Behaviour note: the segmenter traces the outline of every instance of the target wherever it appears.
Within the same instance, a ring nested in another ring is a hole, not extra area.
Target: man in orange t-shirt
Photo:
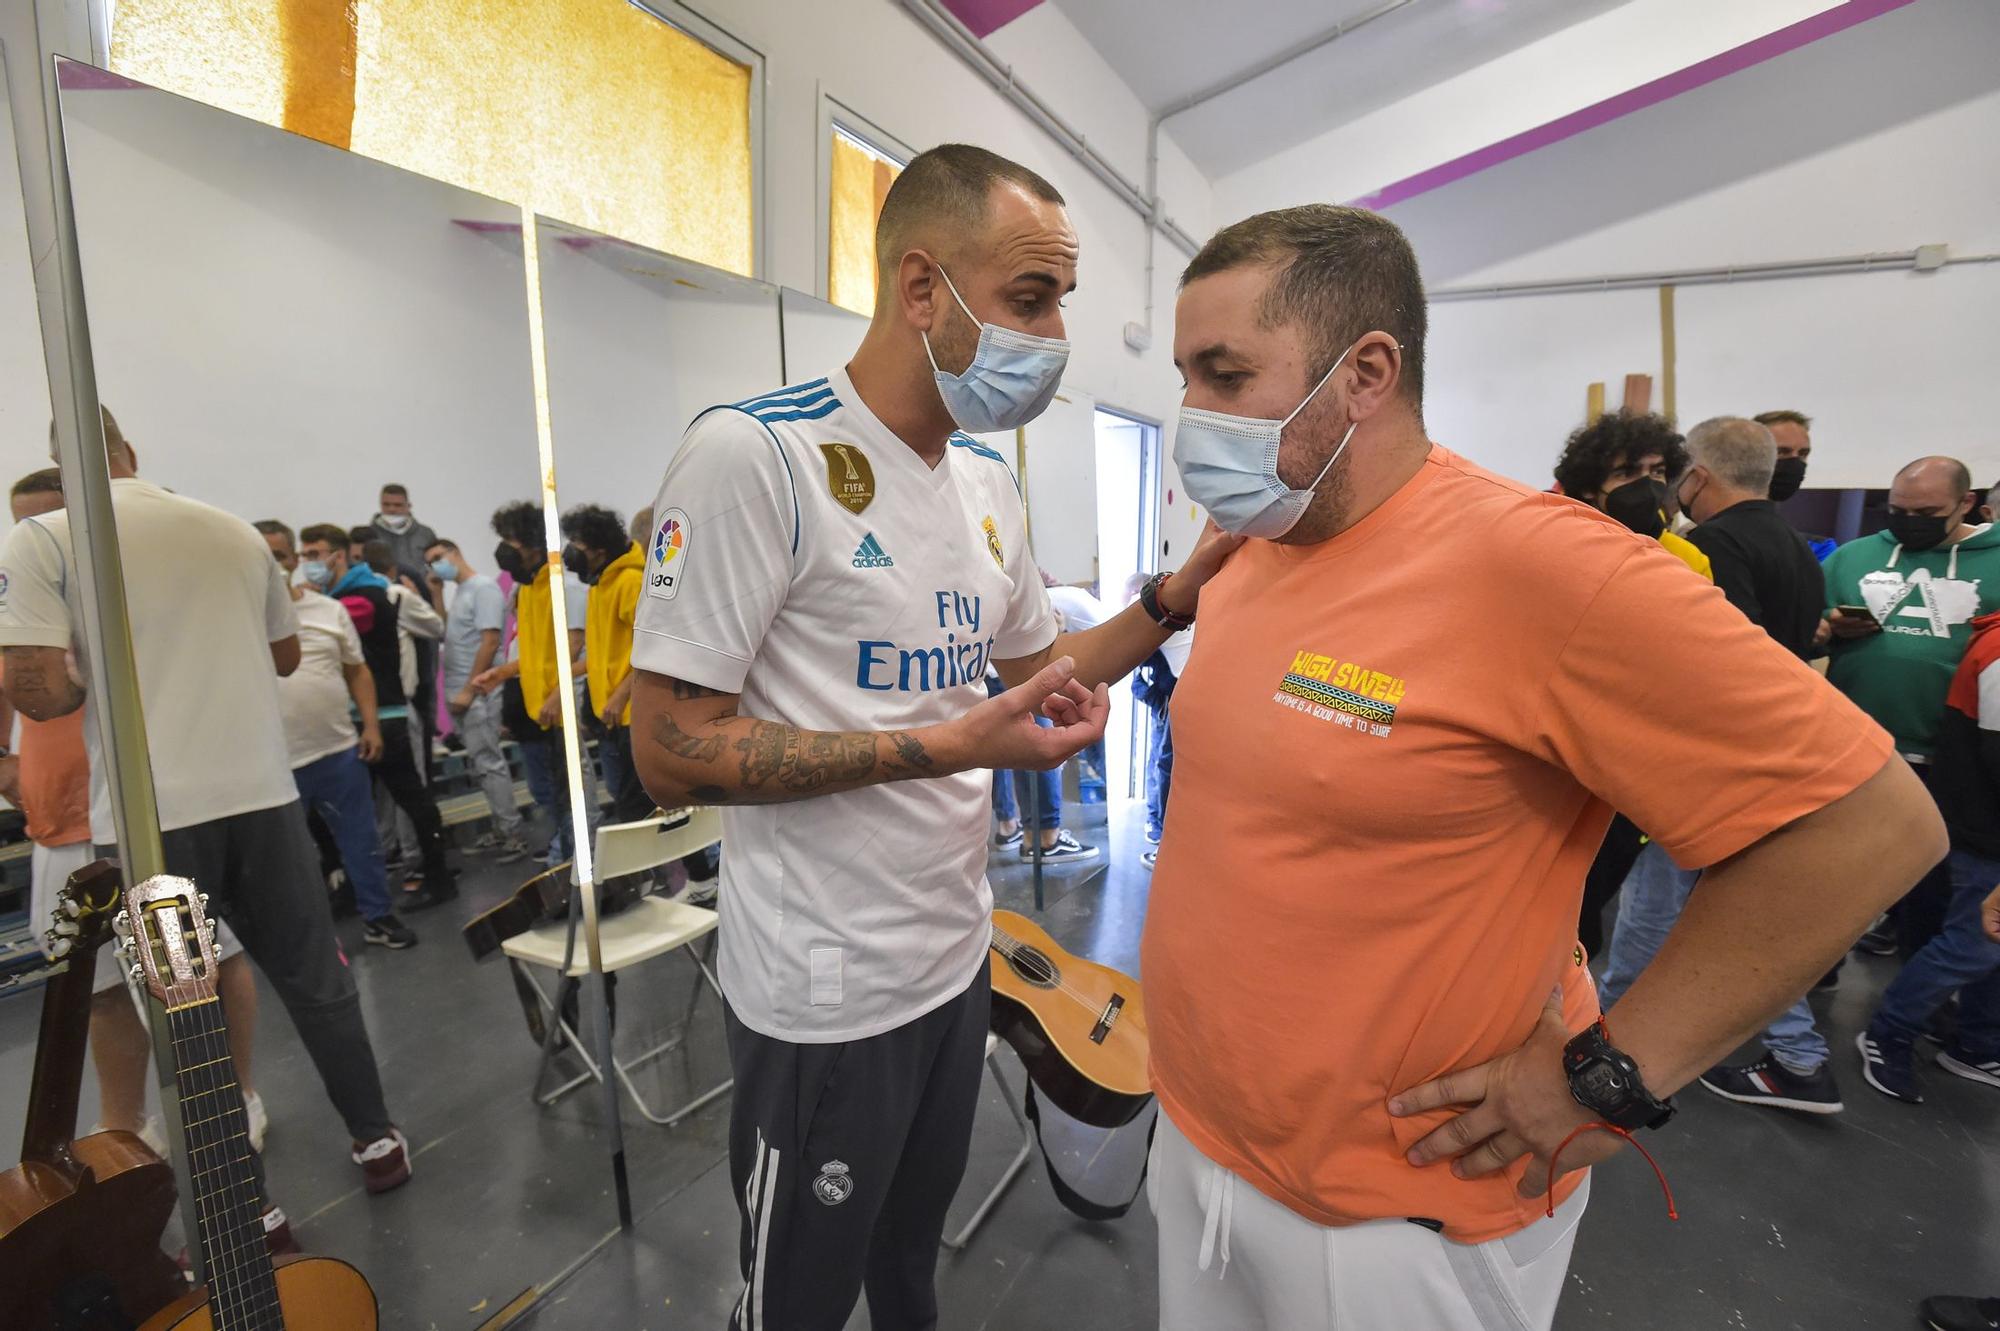
[[[1426,304],[1413,252],[1393,223],[1361,210],[1314,205],[1257,216],[1219,232],[1183,275],[1174,351],[1189,384],[1174,451],[1185,488],[1224,530],[1248,537],[1201,598],[1201,633],[1174,700],[1175,798],[1204,813],[1167,822],[1143,944],[1154,1082],[1163,1114],[1153,1157],[1164,1328],[1327,1326],[1455,1331],[1549,1327],[1588,1190],[1583,1168],[1623,1146],[1588,1123],[1655,1126],[1672,1113],[1667,1098],[1807,987],[1945,845],[1936,812],[1880,729],[1668,553],[1586,506],[1496,477],[1427,440],[1420,411]],[[1682,863],[1709,869],[1667,946],[1601,1025],[1575,930],[1583,878],[1615,807],[1629,813]]]

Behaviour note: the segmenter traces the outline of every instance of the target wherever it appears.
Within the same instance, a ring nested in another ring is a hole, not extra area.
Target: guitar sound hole
[[[1055,987],[1060,976],[1049,957],[1036,948],[1024,944],[1015,948],[1006,958],[1009,968],[1025,982],[1039,988],[1051,989]]]

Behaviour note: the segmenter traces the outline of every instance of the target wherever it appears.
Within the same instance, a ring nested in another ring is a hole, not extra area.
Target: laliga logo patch
[[[850,1197],[854,1188],[854,1183],[849,1173],[849,1166],[837,1159],[824,1164],[813,1185],[814,1193],[823,1204],[830,1207],[839,1205]]]
[[[657,526],[651,548],[649,566],[646,576],[646,594],[664,599],[672,599],[677,595],[686,570],[691,538],[691,524],[684,511],[674,508],[666,511]]]

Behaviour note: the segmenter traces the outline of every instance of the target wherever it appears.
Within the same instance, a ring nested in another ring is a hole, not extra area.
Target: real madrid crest
[[[848,1199],[855,1186],[846,1164],[836,1159],[825,1164],[813,1185],[814,1194],[826,1206],[836,1206]]]
[[[1002,548],[995,519],[990,514],[983,519],[982,525],[988,550],[998,567],[1004,572],[1006,567]]]
[[[840,441],[820,444],[827,463],[829,490],[835,500],[857,515],[869,506],[876,494],[876,483],[870,462],[858,446]]]

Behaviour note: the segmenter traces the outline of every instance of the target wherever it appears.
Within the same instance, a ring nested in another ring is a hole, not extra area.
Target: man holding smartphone
[[[1928,784],[1949,685],[1972,637],[1972,620],[2000,608],[2000,532],[1978,517],[1968,469],[1954,458],[1937,456],[1915,459],[1896,474],[1888,496],[1888,529],[1842,545],[1825,563],[1826,601],[1832,638],[1828,679],[1894,736],[1897,749]],[[1940,862],[1891,910],[1888,923],[1864,936],[1858,945],[1864,951],[1912,956],[1939,932],[1951,891],[1948,871]]]

